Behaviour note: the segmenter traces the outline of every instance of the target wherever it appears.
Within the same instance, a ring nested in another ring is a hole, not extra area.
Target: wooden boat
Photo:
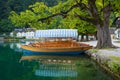
[[[90,46],[90,45],[78,42],[64,41],[56,41],[52,42],[38,42],[27,45],[22,45],[21,48],[23,49],[24,53],[32,53],[28,55],[37,54],[61,54],[65,55],[68,54],[76,54],[85,53],[83,52],[92,48],[92,46]]]
[[[69,54],[70,56],[70,54],[74,55],[72,54],[77,54],[84,53],[84,51],[85,51],[92,48],[93,47],[87,44],[82,43],[74,41],[73,39],[76,39],[78,35],[78,33],[76,29],[53,29],[51,30],[40,30],[36,31],[36,37],[41,38],[45,38],[44,42],[37,42],[27,45],[22,45],[21,48],[23,49],[24,53],[29,53],[30,55],[34,54],[32,55],[37,54],[55,54],[53,55],[57,54],[61,54],[64,55]]]

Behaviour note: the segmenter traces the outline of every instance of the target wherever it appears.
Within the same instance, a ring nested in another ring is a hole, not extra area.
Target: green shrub
[[[115,72],[119,72],[119,65],[115,62],[111,62],[108,64],[108,68],[109,67]]]

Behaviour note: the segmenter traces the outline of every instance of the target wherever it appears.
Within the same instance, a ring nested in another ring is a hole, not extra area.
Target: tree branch
[[[88,0],[89,10],[91,14],[91,18],[92,17],[97,21],[94,21],[102,25],[103,25],[103,22],[101,18],[100,17],[99,13],[97,9],[96,5],[95,1],[96,3],[96,0]]]
[[[76,13],[75,12],[75,16],[81,19],[82,20],[86,21],[93,24],[94,25],[98,24],[97,23],[96,20],[91,18],[87,18],[83,16],[81,16]]]
[[[110,17],[110,13],[112,9],[110,8],[112,7],[111,4],[108,4],[107,6],[103,8],[104,18],[105,18],[109,17],[105,15],[108,14],[109,14]]]
[[[77,5],[78,3],[79,8],[82,10],[88,10],[88,6],[87,8],[86,4],[82,3],[82,0],[79,1],[81,2],[79,2],[76,0],[75,1]]]
[[[105,7],[104,7],[103,11],[104,23],[107,25],[109,25],[110,16],[111,12],[111,6],[112,8],[111,4],[109,4]]]
[[[96,0],[88,0],[89,10],[90,10],[90,12],[92,13],[92,16],[91,17],[96,17],[97,18],[99,16],[99,12],[97,11],[97,8],[95,4]],[[98,16],[96,17],[96,16]]]
[[[80,2],[78,2],[77,0],[75,0],[76,2],[79,5],[80,10],[86,10],[89,14],[90,16],[93,17],[93,10],[91,11],[91,8],[90,7],[89,8],[86,6],[86,4],[82,3],[82,0],[80,0]],[[92,5],[93,3],[95,3],[94,1],[91,5]],[[90,3],[88,3],[89,5],[90,6]],[[93,9],[93,8],[92,9]]]
[[[58,13],[51,15],[47,17],[38,19],[38,21],[43,21],[56,16],[59,15],[63,15],[61,13]]]
[[[62,17],[66,17],[68,12],[69,12],[73,9],[79,6],[77,5],[79,4],[76,4],[74,5],[66,11],[62,11],[59,13],[53,14],[47,17],[38,19],[38,21],[43,21],[56,16],[59,15],[64,16]]]

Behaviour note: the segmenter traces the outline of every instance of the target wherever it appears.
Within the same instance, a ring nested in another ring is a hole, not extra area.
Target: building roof
[[[35,31],[35,28],[26,28],[27,31]]]
[[[17,28],[13,30],[16,32],[29,32],[27,31],[31,32],[31,31],[35,32],[35,29],[33,28]]]
[[[14,29],[15,32],[26,32],[26,30],[21,28],[19,29]]]

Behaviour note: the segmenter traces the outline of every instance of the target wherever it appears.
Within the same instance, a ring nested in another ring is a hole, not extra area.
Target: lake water
[[[27,56],[23,56],[23,54],[24,54],[20,48],[20,43],[0,43],[0,80],[113,80],[113,78],[102,70],[97,64],[85,56],[84,55],[76,56],[68,56],[50,55],[39,55]]]

